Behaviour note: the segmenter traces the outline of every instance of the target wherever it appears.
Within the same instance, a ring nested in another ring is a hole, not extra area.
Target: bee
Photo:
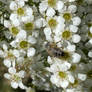
[[[70,59],[70,53],[67,51],[65,51],[58,47],[52,43],[48,43],[50,42],[46,43],[46,45],[45,45],[47,53],[51,56],[54,57],[64,60],[66,60]]]

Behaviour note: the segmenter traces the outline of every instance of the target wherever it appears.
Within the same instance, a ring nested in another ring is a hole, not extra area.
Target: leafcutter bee
[[[70,59],[70,53],[68,51],[64,51],[64,50],[56,46],[55,44],[51,43],[47,42],[49,43],[45,43],[47,44],[45,45],[47,53],[51,56],[54,57],[64,60],[66,60]]]

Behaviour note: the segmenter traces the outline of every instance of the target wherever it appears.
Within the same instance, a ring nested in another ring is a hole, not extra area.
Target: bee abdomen
[[[57,48],[53,48],[52,50],[53,54],[55,57],[59,57],[64,56],[64,52],[62,51],[60,50],[62,49]]]

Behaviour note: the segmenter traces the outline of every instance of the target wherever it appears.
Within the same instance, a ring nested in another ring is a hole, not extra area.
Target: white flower
[[[50,56],[48,56],[47,61],[49,64],[52,64],[53,62]]]
[[[10,21],[11,19],[12,25],[14,25],[16,27],[20,25],[20,21],[17,16],[17,14],[13,14],[13,12],[10,16]]]
[[[14,0],[16,1],[11,1],[10,4],[10,9],[14,11],[17,10],[18,7],[23,7],[25,5],[25,1],[23,0]]]
[[[83,89],[84,88],[80,85],[79,85],[76,87],[64,89],[65,90],[61,92],[84,92]],[[86,92],[86,91],[85,90],[85,92]]]
[[[17,46],[15,41],[13,41],[9,44],[13,47],[16,48]]]
[[[91,40],[90,38],[89,43],[92,44],[92,39]]]
[[[75,13],[77,9],[77,6],[75,5],[70,5],[68,8],[68,10],[72,12],[73,13]]]
[[[80,35],[74,33],[76,33],[77,29],[74,30],[74,28],[72,28],[74,26],[70,27],[70,29],[68,28],[63,29],[60,33],[57,34],[61,38],[61,40],[66,41],[66,42],[72,41],[73,43],[77,43],[80,42],[81,38]],[[58,29],[57,29],[58,30]],[[70,30],[71,29],[71,30]]]
[[[47,24],[45,28],[44,29],[44,33],[46,37],[46,40],[51,41],[55,40],[53,41],[57,42],[61,40],[61,33],[63,29],[64,31],[65,23],[64,25],[65,20],[61,17],[63,16],[55,16],[53,17],[48,17],[46,18]],[[62,25],[62,26],[61,27],[61,25]]]
[[[88,56],[92,58],[92,51],[89,51],[88,54]]]
[[[62,72],[69,70],[71,66],[71,64],[67,62],[62,62],[64,63],[60,62],[56,62],[52,61],[55,62],[49,67],[51,68],[48,68],[49,71],[55,73],[58,71],[64,71]]]
[[[76,33],[78,31],[78,27],[74,25],[70,25],[69,27],[72,32]]]
[[[15,74],[16,73],[16,69],[14,67],[10,67],[8,70],[9,73],[11,74]]]
[[[21,7],[23,7],[25,4],[24,0],[20,0],[16,3]]]
[[[0,57],[3,57],[4,55],[4,54],[3,50],[0,50]]]
[[[67,88],[69,84],[69,82],[65,80],[63,82],[62,80],[61,87],[63,88]]]
[[[66,88],[68,87],[69,83],[74,83],[74,79],[75,80],[73,76],[67,72],[58,71],[57,73],[54,73],[54,75],[52,75],[50,79],[52,83],[56,85],[57,87],[61,87],[65,89]]]
[[[16,69],[14,67],[10,67],[8,70],[9,73],[5,73],[4,76],[6,78],[10,80],[11,82],[11,87],[15,88],[15,89],[19,87],[22,89],[26,89],[26,85],[25,87],[24,84],[22,82],[22,78],[24,78],[24,71],[22,71],[16,72]]]
[[[78,79],[83,80],[81,81],[85,81],[87,77],[86,74],[84,74],[78,73]]]
[[[48,9],[53,8],[55,10],[61,11],[64,6],[64,3],[62,1],[58,0],[54,1],[56,0],[52,0],[52,2],[49,0],[45,0],[41,2],[39,6],[39,9],[42,15],[43,14],[44,15],[46,11],[47,13]],[[44,8],[43,9],[43,7],[44,7]],[[49,15],[49,14],[48,13],[48,15]]]
[[[13,54],[16,58],[20,56],[20,55],[19,51],[15,49],[14,51],[13,49]]]
[[[76,50],[76,46],[74,45],[69,44],[67,47],[68,50],[72,52],[74,52]]]
[[[18,19],[14,19],[12,22],[15,27],[19,26],[20,25],[20,21]]]
[[[90,33],[92,33],[92,27],[90,27]]]
[[[5,73],[4,76],[6,78],[9,80],[11,76],[12,75],[10,75],[7,73]]]
[[[24,78],[25,73],[26,72],[22,70],[18,72],[18,75],[22,78]]]
[[[78,53],[74,53],[72,56],[73,59],[72,60],[73,63],[79,63],[81,58],[81,57]]]
[[[3,44],[3,50],[6,51],[8,50],[8,48],[6,44]]]
[[[34,44],[38,41],[34,38],[36,37],[30,36],[28,36],[28,42],[32,44]]]
[[[27,52],[27,56],[30,57],[34,56],[36,51],[35,49],[31,47],[32,48],[29,48]]]
[[[74,2],[76,0],[69,0],[69,2]]]
[[[18,34],[21,29],[20,25],[19,27],[20,23],[18,22],[17,24],[16,20],[17,21],[16,17],[15,20],[12,22],[13,21],[9,21],[5,20],[4,22],[4,26],[8,28],[10,31],[10,35],[11,33],[14,38],[17,34]],[[15,21],[15,25],[14,23]]]
[[[4,26],[7,28],[9,28],[11,25],[10,21],[6,20],[4,20]]]
[[[9,59],[5,59],[3,62],[6,67],[10,67],[11,65],[11,61]]]
[[[61,41],[61,37],[57,35],[55,35],[54,38],[54,42],[57,42]]]
[[[81,38],[78,34],[74,34],[72,37],[72,41],[75,43],[76,43],[80,42]]]
[[[44,0],[41,4],[40,2],[39,9],[41,13],[44,13],[45,12],[48,6],[46,2]],[[43,9],[43,7],[44,7],[44,8]]]
[[[45,68],[50,72],[54,74],[52,74],[50,79],[52,83],[56,85],[58,87],[67,88],[69,84],[70,83],[74,83],[75,79],[74,78],[71,74],[71,72],[67,71],[70,69],[71,65],[70,63],[66,62],[54,61],[54,59],[51,59],[49,56],[48,59],[50,61],[47,61],[51,64],[50,67]]]
[[[10,67],[11,65],[14,66],[15,66],[15,62],[16,56],[15,58],[13,51],[15,50],[10,49],[9,51],[7,45],[4,44],[3,47],[3,56],[2,57],[4,58],[3,62],[6,67]]]
[[[11,22],[12,21],[15,19],[17,19],[17,14],[15,14],[11,13],[10,18]]]
[[[44,31],[45,37],[46,35],[46,40],[51,41],[52,40],[51,35],[52,33],[50,28],[45,28]]]
[[[39,20],[38,18],[35,22],[35,26],[38,28],[41,28],[43,26],[43,22],[41,18]]]
[[[11,87],[15,89],[18,88],[18,83],[16,82],[11,82]]]
[[[56,9],[60,12],[61,12],[64,6],[64,3],[62,1],[58,1],[56,5]]]
[[[78,26],[80,25],[81,21],[81,19],[77,16],[72,18],[73,24],[73,25]]]
[[[25,2],[23,0],[20,0],[20,1],[13,1],[13,3],[10,4],[11,9],[13,9],[13,13],[10,15],[10,19],[14,25],[19,26],[21,23],[29,22],[29,21],[33,21],[34,20],[33,11],[32,8],[29,7],[28,6],[24,6],[25,5]],[[14,8],[16,6],[16,8]],[[14,6],[15,5],[15,6]],[[17,6],[16,5],[17,5]]]
[[[50,9],[47,9],[46,15],[50,17],[54,16],[55,14],[55,10],[52,8],[48,8]]]
[[[34,16],[31,16],[31,18],[28,16],[23,16],[21,19],[21,20],[23,23],[27,23],[29,20],[32,21],[34,20]]]
[[[64,92],[75,92],[74,89],[66,89],[66,91]]]
[[[32,8],[28,7],[26,7],[26,11],[25,11],[27,15],[28,16],[32,16],[33,15],[33,11]]]
[[[34,92],[36,91],[32,88],[30,87],[26,89],[26,92]]]
[[[17,5],[15,1],[11,1],[10,5],[10,9],[13,10],[17,10]]]
[[[22,40],[26,39],[27,35],[26,31],[24,30],[20,30],[20,31],[16,36],[16,40],[19,40],[17,41]]]

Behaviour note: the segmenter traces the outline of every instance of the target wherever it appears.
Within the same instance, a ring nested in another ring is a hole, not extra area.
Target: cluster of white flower
[[[83,85],[84,87],[88,81],[88,83],[91,81],[90,76],[92,79],[92,67],[90,68],[88,67],[92,65],[92,64],[89,59],[89,64],[85,64],[80,62],[82,57],[81,55],[82,54],[77,51],[77,46],[81,40],[81,38],[83,39],[79,33],[79,27],[81,23],[81,18],[76,14],[77,10],[77,5],[76,7],[75,2],[77,0],[32,0],[33,5],[31,6],[27,6],[29,5],[25,2],[28,2],[28,0],[11,0],[9,8],[11,12],[9,20],[4,20],[4,26],[8,29],[10,34],[9,39],[13,39],[10,43],[6,43],[2,44],[0,51],[0,58],[3,58],[3,64],[7,67],[8,73],[5,73],[4,76],[6,79],[10,80],[11,87],[15,88],[15,89],[19,87],[22,89],[26,90],[26,92],[35,92],[34,88],[28,87],[26,86],[24,80],[26,76],[30,77],[30,74],[35,74],[31,76],[34,82],[36,73],[32,72],[32,70],[31,63],[35,61],[34,58],[35,58],[37,54],[35,53],[39,50],[35,49],[35,48],[38,43],[37,41],[41,38],[39,34],[43,32],[43,36],[45,37],[45,41],[44,38],[41,39],[42,43],[41,47],[45,44],[46,49],[46,54],[48,54],[47,59],[46,63],[47,63],[51,66],[47,67],[42,68],[49,72],[51,76],[47,75],[46,76],[46,77],[50,78],[50,82],[57,87],[63,89],[62,92],[87,92],[87,85],[83,90]],[[92,44],[92,25],[91,27],[87,29],[89,30],[87,35],[90,39],[91,38],[88,42]],[[92,58],[92,50],[90,50],[87,55],[90,58]],[[46,81],[42,76],[40,78]],[[36,77],[40,76],[38,73]],[[48,48],[46,45],[50,45]],[[49,85],[47,85],[49,90]],[[36,4],[38,4],[37,8]],[[85,67],[87,67],[86,71]],[[38,49],[40,49],[39,46]],[[87,82],[84,81],[87,80]],[[28,73],[29,75],[26,74]]]
[[[79,43],[81,39],[80,35],[78,35],[78,26],[80,25],[81,21],[81,19],[75,14],[77,10],[77,6],[72,4],[71,2],[73,2],[76,0],[68,0],[70,1],[64,0],[44,0],[40,3],[39,8],[39,10],[42,15],[45,18],[41,19],[43,21],[44,33],[46,38],[46,42],[48,42],[56,46],[56,48],[62,49],[61,50],[61,52],[62,54],[62,50],[66,52],[64,54],[60,59],[52,55],[53,56],[48,56],[47,62],[50,64],[50,67],[45,68],[52,73],[50,80],[50,81],[58,87],[62,87],[64,91],[65,92],[82,92],[81,86],[80,88],[78,84],[76,84],[76,81],[80,80],[82,81],[86,80],[86,75],[81,73],[76,72],[76,73],[71,70],[76,68],[76,64],[80,65],[79,64],[81,57],[81,55],[77,53],[76,52],[76,43]],[[75,84],[77,86],[74,88]],[[51,53],[55,53],[54,51]],[[69,3],[71,4],[66,4]],[[67,45],[64,45],[65,44]],[[58,52],[57,53],[58,55]]]
[[[23,84],[22,80],[25,76],[26,72],[25,69],[26,63],[30,63],[32,60],[32,59],[36,52],[36,49],[32,46],[37,43],[38,32],[39,31],[35,30],[36,28],[35,24],[36,25],[34,18],[33,11],[33,9],[32,8],[26,5],[25,6],[25,2],[27,2],[27,0],[15,0],[10,2],[10,6],[9,6],[11,11],[10,20],[5,20],[4,22],[4,26],[9,29],[11,36],[12,37],[9,37],[14,39],[9,43],[9,47],[7,44],[3,44],[2,47],[2,49],[0,49],[0,57],[3,57],[4,59],[3,64],[4,62],[4,65],[8,68],[8,72],[10,73],[6,73],[5,72],[4,77],[10,80],[11,82],[11,86],[14,88],[18,88],[18,86],[22,89],[27,89],[27,87]],[[23,69],[20,68],[22,67]]]
[[[57,42],[62,41],[63,43],[63,39],[65,41],[69,41],[69,39],[72,43],[76,43],[80,42],[81,37],[77,34],[79,24],[81,23],[81,19],[77,16],[76,17],[75,13],[77,9],[78,8],[74,5],[65,5],[65,2],[56,0],[48,0],[48,2],[46,1],[42,1],[42,3],[40,3],[39,9],[44,18],[40,20],[43,20],[43,26],[45,27],[44,29],[44,33],[46,37],[46,40],[50,42]],[[46,8],[41,8],[44,7]],[[53,7],[52,5],[53,3]]]

